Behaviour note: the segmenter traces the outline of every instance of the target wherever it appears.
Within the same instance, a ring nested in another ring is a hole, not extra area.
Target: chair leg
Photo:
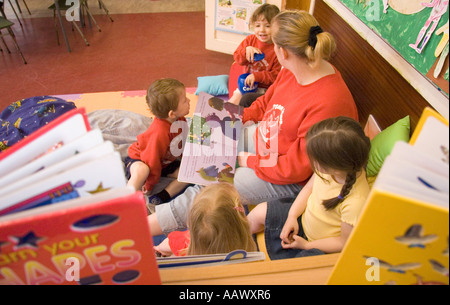
[[[53,15],[54,21],[55,29],[57,41],[58,47],[60,44],[59,36],[58,27],[58,21],[56,17],[56,10],[52,11],[54,12],[54,17]]]
[[[23,0],[24,3],[27,10],[29,14],[30,16],[31,14],[31,12],[25,0]]]
[[[104,4],[102,0],[98,0],[99,6],[100,8],[104,8],[103,9],[109,18],[111,22],[115,22],[114,21],[111,16],[110,17],[109,11],[105,5]]]
[[[86,11],[88,16],[93,22],[97,28],[100,33],[101,31],[101,29],[97,23],[93,16],[90,12],[90,11],[87,6],[85,2],[85,4],[84,7]]]
[[[16,17],[16,18],[18,21],[21,27],[23,26],[15,9],[11,2],[11,0],[8,0],[9,3]]]
[[[21,7],[20,6],[18,0],[15,0],[17,6],[20,14],[21,13],[22,13]]]
[[[5,47],[7,52],[10,54],[11,54],[11,52],[8,47],[8,46],[5,41],[2,34],[1,33],[0,31],[0,37]],[[2,51],[3,53],[3,50]]]
[[[82,32],[78,26],[75,21],[73,21],[71,22],[73,26],[74,26],[81,36],[85,42],[87,46],[90,46],[89,42],[87,40]]]
[[[21,56],[24,63],[25,64],[27,64],[27,62],[17,42],[15,37],[14,33],[10,27],[8,27],[8,31],[13,40],[14,43],[16,48],[18,51],[20,55]]]

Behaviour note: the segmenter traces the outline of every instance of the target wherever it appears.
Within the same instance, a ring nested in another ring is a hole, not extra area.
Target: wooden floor
[[[102,31],[98,32],[95,27],[81,28],[91,46],[86,46],[78,33],[72,30],[69,22],[64,22],[72,51],[68,52],[60,32],[61,45],[57,44],[53,17],[37,17],[37,2],[47,8],[49,0],[27,0],[33,19],[29,16],[21,0],[22,13],[19,18],[23,25],[19,25],[6,0],[5,5],[5,12],[8,18],[15,23],[13,29],[21,49],[29,64],[24,65],[9,36],[5,36],[5,40],[12,53],[0,52],[0,111],[16,100],[33,96],[71,94],[116,91],[146,90],[151,83],[158,78],[169,77],[177,78],[188,87],[196,87],[198,76],[227,74],[233,60],[233,56],[205,50],[205,32],[204,1],[197,0],[191,1],[178,0],[144,1],[103,0],[112,13],[113,23],[101,10],[94,16]],[[177,12],[148,13],[149,10],[156,9],[169,11],[176,6]],[[95,1],[90,0],[91,6],[97,7]],[[0,47],[4,48],[1,42]]]

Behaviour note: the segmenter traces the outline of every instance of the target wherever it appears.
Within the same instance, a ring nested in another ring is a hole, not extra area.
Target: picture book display
[[[349,238],[329,279],[329,284],[400,284],[404,285],[415,284],[449,284],[449,166],[448,150],[449,146],[448,122],[431,109],[426,109],[423,114],[409,143],[398,142],[386,159],[378,175],[360,218]]]
[[[0,284],[50,285],[57,284],[161,284],[147,217],[146,201],[143,194],[127,187],[123,163],[112,143],[103,139],[101,131],[97,129],[91,130],[84,109],[75,109],[59,117],[0,154]]]
[[[0,217],[0,284],[5,285],[17,284],[22,285],[56,285],[131,284],[161,284],[152,242],[152,239],[147,222],[147,214],[143,194],[125,187],[111,190],[88,197],[84,197]]]
[[[190,125],[190,129],[185,143],[178,178],[179,181],[204,185],[222,181],[232,182],[236,165],[237,150],[237,146],[242,125],[243,107],[226,102],[221,99],[205,93],[201,92],[199,96],[195,112]]]

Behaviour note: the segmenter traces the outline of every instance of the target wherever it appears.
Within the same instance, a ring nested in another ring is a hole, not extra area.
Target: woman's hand
[[[255,154],[247,152],[240,152],[238,156],[238,163],[240,167],[248,167],[247,163],[248,157],[253,156],[255,156]]]
[[[246,59],[251,63],[255,62],[254,61],[254,54],[262,54],[262,53],[258,48],[251,46],[247,46],[246,49]]]

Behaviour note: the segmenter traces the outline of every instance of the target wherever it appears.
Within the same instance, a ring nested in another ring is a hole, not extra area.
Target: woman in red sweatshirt
[[[271,24],[275,51],[280,62],[284,68],[266,94],[257,99],[250,107],[245,109],[243,120],[249,131],[246,138],[242,137],[240,143],[241,148],[245,145],[251,148],[241,152],[238,158],[240,167],[236,172],[234,180],[235,186],[248,203],[254,204],[279,198],[295,197],[312,173],[306,153],[305,135],[312,125],[330,117],[345,116],[358,120],[358,112],[351,94],[340,74],[328,61],[336,47],[332,35],[322,30],[313,16],[303,11],[285,11],[276,16]]]
[[[340,74],[328,61],[335,48],[335,42],[331,34],[322,31],[315,18],[306,12],[298,11],[286,11],[277,15],[272,21],[272,33],[275,53],[283,67],[273,85],[245,111],[243,120],[245,124],[238,147],[239,154],[238,159],[240,167],[235,171],[234,184],[240,194],[244,204],[256,204],[277,199],[294,199],[313,173],[306,152],[305,135],[312,125],[325,119],[340,116],[345,116],[358,120],[357,109],[352,96]],[[156,206],[156,213],[148,216],[152,234],[157,235],[173,231],[186,229],[187,215],[193,200],[202,187],[195,186],[187,188],[184,193],[168,203]]]

